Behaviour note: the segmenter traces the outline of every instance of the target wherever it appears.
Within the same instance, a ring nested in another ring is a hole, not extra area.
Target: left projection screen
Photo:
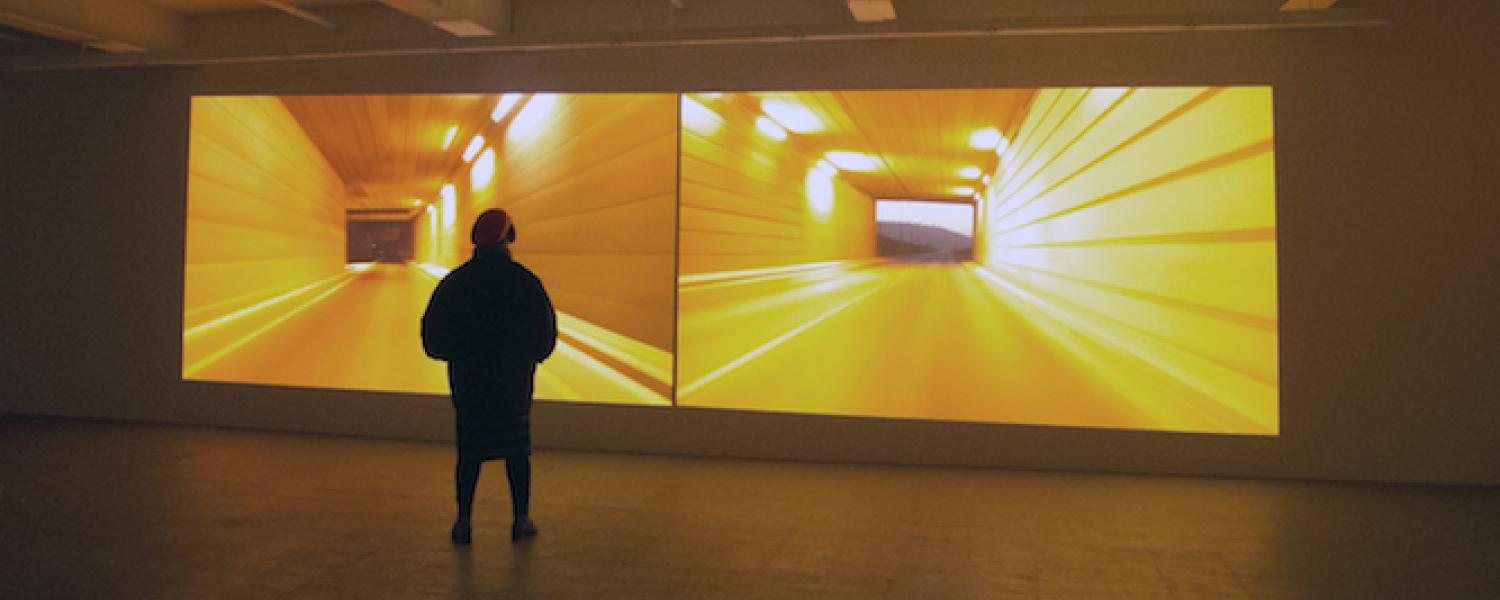
[[[182,375],[185,380],[440,394],[448,393],[445,366],[422,354],[418,322],[437,280],[470,257],[469,226],[480,211],[497,206],[511,212],[517,224],[516,258],[545,281],[558,313],[560,336],[557,352],[537,371],[537,399],[670,405],[674,337],[677,97],[671,94],[495,94],[489,95],[266,96],[194,97],[192,103],[184,290]]]

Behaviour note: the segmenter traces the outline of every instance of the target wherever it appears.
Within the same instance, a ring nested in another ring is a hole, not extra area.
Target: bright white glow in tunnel
[[[441,189],[440,194],[441,202],[439,219],[443,230],[451,230],[456,220],[456,201],[457,199],[456,188],[452,183],[444,185]]]
[[[427,230],[426,241],[427,246],[425,255],[422,257],[426,260],[437,260],[438,255],[440,250],[439,245],[439,225],[438,221],[439,217],[438,212],[435,206],[429,204],[424,208],[422,217],[425,221],[425,225]]]
[[[716,99],[722,97],[723,94],[719,92],[703,92],[695,95],[707,99]]]
[[[981,183],[987,186],[991,183],[992,179],[990,175],[986,173],[982,175],[981,179]]]
[[[1002,156],[1008,149],[1010,145],[1010,140],[1003,135],[1001,135],[995,147],[995,152],[997,156]]]
[[[857,152],[841,151],[830,151],[824,154],[825,159],[843,171],[866,172],[878,170],[881,164],[878,158],[871,155]]]
[[[838,174],[838,168],[831,163],[826,159],[820,159],[814,164],[814,168],[825,173],[830,176],[834,176]]]
[[[786,139],[788,133],[773,121],[767,117],[757,117],[755,123],[757,128],[763,135],[774,140],[779,141]]]
[[[446,130],[442,144],[442,147],[445,151],[451,148],[458,132],[458,125],[453,125]]]
[[[486,140],[482,135],[477,134],[472,138],[462,155],[463,162],[472,162],[484,146]]]
[[[982,150],[991,150],[997,148],[1004,136],[995,128],[991,127],[974,130],[969,137],[969,144],[972,148]]]
[[[558,99],[557,94],[534,94],[525,104],[506,130],[506,139],[512,142],[518,142],[528,140],[543,131],[556,110]]]
[[[958,186],[958,187],[949,188],[952,193],[961,196],[970,196],[976,193],[975,189],[971,186]]]
[[[478,189],[487,186],[493,179],[496,169],[496,155],[493,148],[486,148],[477,158],[471,168],[470,175],[471,189]]]
[[[825,127],[822,121],[809,109],[799,104],[769,97],[761,102],[761,108],[769,117],[786,130],[801,134],[810,134],[823,131]]]
[[[982,173],[980,167],[971,165],[962,167],[957,171],[959,176],[964,179],[974,179],[980,177]]]
[[[815,221],[822,222],[828,221],[832,214],[835,193],[833,176],[815,167],[808,170],[805,180],[805,190],[811,214]]]
[[[503,94],[499,99],[490,117],[492,121],[497,123],[505,117],[517,103],[521,99],[521,94],[512,92]]]
[[[723,121],[718,114],[691,97],[684,95],[681,102],[681,118],[685,127],[701,135],[707,136],[716,133],[722,125]]]

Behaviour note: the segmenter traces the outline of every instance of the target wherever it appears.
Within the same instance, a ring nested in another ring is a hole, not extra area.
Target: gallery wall
[[[917,88],[990,86],[1267,84],[1275,87],[1280,433],[1270,438],[770,414],[718,410],[545,403],[537,407],[535,438],[541,447],[796,459],[1242,476],[1500,484],[1500,381],[1494,231],[1500,220],[1493,147],[1500,130],[1493,107],[1493,68],[1500,60],[1488,26],[1500,19],[1494,3],[1466,1],[1397,9],[1390,27],[1367,29],[826,43],[551,52],[348,61],[0,74],[0,119],[6,252],[0,411],[433,440],[450,436],[450,411],[443,397],[181,382],[180,374],[190,94],[346,93],[744,89]]]

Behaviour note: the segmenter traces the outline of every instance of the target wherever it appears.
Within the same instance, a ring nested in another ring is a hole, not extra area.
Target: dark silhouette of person
[[[435,289],[422,318],[422,342],[428,356],[447,362],[452,402],[456,415],[457,455],[455,478],[458,514],[450,535],[454,544],[465,545],[471,542],[471,512],[481,467],[484,461],[504,459],[513,508],[512,542],[534,537],[538,530],[529,517],[530,475],[530,420],[535,368],[554,351],[557,333],[555,313],[542,283],[532,272],[513,260],[508,245],[516,239],[516,229],[506,211],[490,208],[478,216],[470,234],[475,249],[472,258],[445,276]]]

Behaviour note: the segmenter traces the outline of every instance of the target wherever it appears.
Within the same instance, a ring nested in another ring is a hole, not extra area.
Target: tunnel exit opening
[[[954,263],[974,260],[974,203],[966,202],[910,199],[876,199],[877,240],[876,249],[878,256],[898,261],[937,263]]]
[[[412,260],[414,247],[413,222],[410,217],[410,211],[405,209],[390,210],[380,209],[352,209],[346,212],[346,263],[403,263]]]

